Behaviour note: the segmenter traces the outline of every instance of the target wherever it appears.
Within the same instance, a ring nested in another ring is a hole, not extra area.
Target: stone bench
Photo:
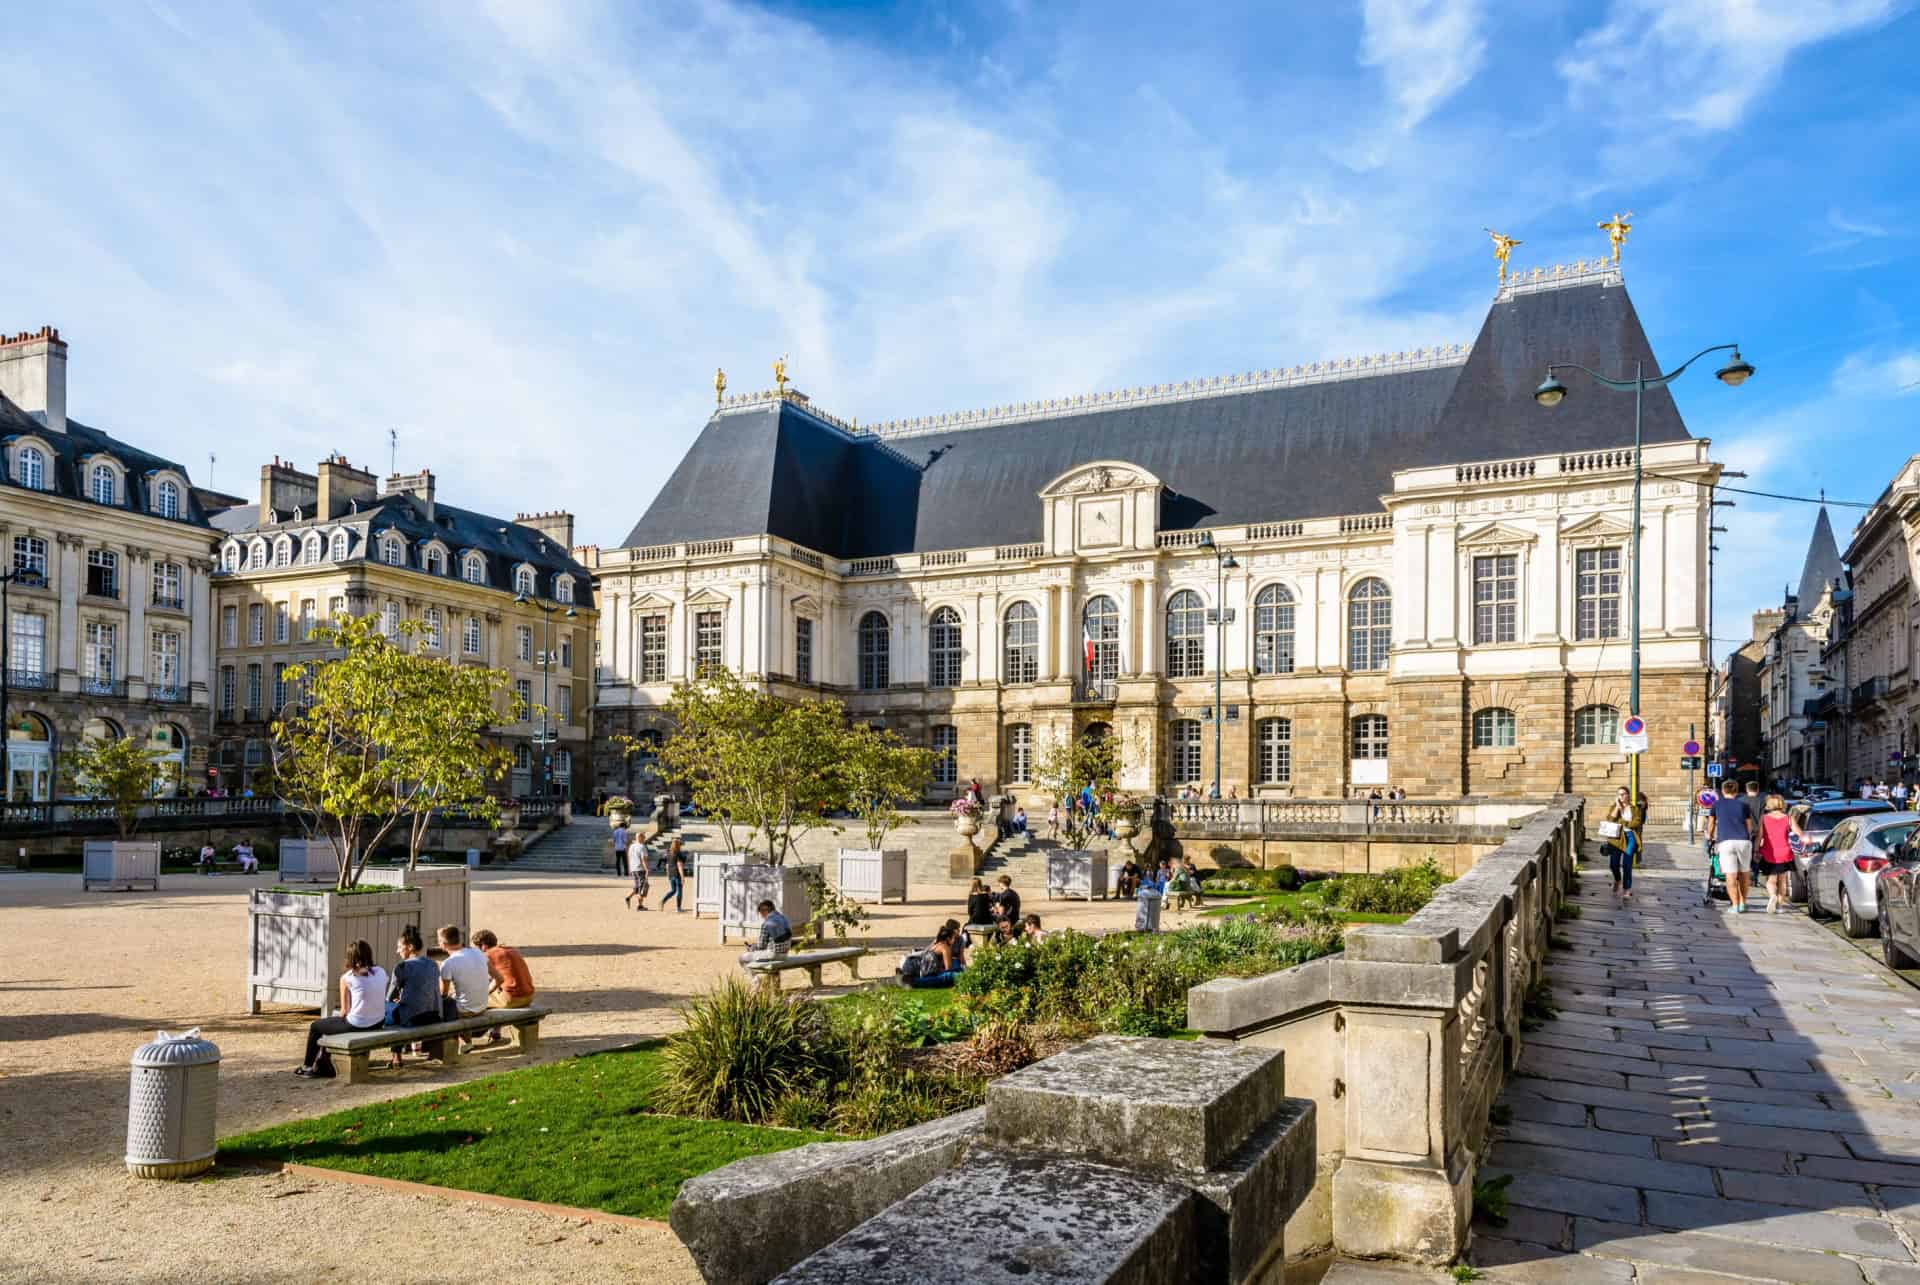
[[[515,1042],[523,1054],[538,1049],[540,1023],[553,1010],[535,1005],[516,1009],[490,1009],[476,1016],[412,1027],[377,1027],[366,1030],[325,1035],[318,1042],[323,1051],[346,1056],[346,1083],[364,1083],[371,1075],[369,1055],[376,1050],[422,1042],[430,1055],[450,1067],[460,1060],[459,1037],[499,1027],[512,1027]]]
[[[742,960],[742,969],[756,977],[763,988],[776,989],[780,987],[779,974],[788,970],[803,969],[807,972],[810,986],[817,989],[822,985],[821,970],[826,963],[845,962],[854,980],[859,981],[858,960],[871,953],[867,947],[848,946],[807,951],[793,951],[785,955]]]

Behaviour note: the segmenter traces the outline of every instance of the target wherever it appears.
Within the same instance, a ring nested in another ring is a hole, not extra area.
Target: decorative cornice
[[[1579,260],[1570,265],[1558,264],[1549,269],[1537,267],[1529,270],[1517,270],[1509,274],[1496,293],[1495,302],[1507,302],[1518,296],[1577,285],[1597,284],[1617,287],[1624,283],[1618,264],[1605,257],[1593,260]]]

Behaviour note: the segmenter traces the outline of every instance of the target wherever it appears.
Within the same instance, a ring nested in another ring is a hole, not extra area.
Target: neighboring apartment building
[[[1847,592],[1845,574],[1825,505],[1819,510],[1797,588],[1788,590],[1781,608],[1754,614],[1754,636],[1765,639],[1758,669],[1761,768],[1771,780],[1827,781],[1830,773],[1825,725],[1818,713],[1833,686],[1822,654],[1837,611],[1844,609]]]
[[[1024,788],[1048,739],[1120,733],[1125,743],[1122,785],[1137,790],[1206,789],[1215,775],[1215,676],[1223,678],[1221,793],[1322,798],[1399,785],[1414,795],[1583,793],[1602,798],[1628,776],[1617,738],[1628,695],[1633,403],[1580,380],[1554,410],[1532,400],[1548,361],[1580,362],[1607,372],[1657,364],[1615,266],[1598,264],[1512,277],[1499,291],[1475,343],[1001,407],[858,429],[788,387],[724,399],[622,548],[582,550],[605,606],[595,777],[602,788],[647,789],[649,761],[611,753],[608,732],[659,738],[672,685],[721,664],[785,694],[836,694],[853,714],[939,751],[936,790]],[[1685,793],[1678,748],[1707,710],[1709,646],[1706,618],[1707,486],[1719,471],[1664,389],[1647,391],[1642,611],[1648,793]]]
[[[547,709],[551,745],[540,744],[540,713],[496,730],[515,755],[513,770],[499,792],[514,797],[578,798],[590,792],[585,770],[596,610],[591,576],[571,558],[572,516],[562,512],[518,516],[510,522],[439,501],[432,472],[389,477],[382,488],[370,473],[336,456],[309,474],[279,460],[262,467],[258,502],[217,513],[212,520],[220,536],[214,593],[217,657],[214,777],[222,788],[245,791],[267,764],[271,721],[297,695],[285,677],[289,666],[324,655],[313,629],[343,615],[376,615],[396,638],[403,619],[420,626],[412,645],[446,659],[503,668],[527,706]]]
[[[1920,454],[1909,458],[1855,529],[1843,557],[1852,574],[1851,598],[1825,645],[1825,658],[1837,684],[1819,710],[1827,725],[1826,738],[1831,754],[1830,776],[1835,784],[1850,785],[1861,779],[1920,781],[1920,687],[1914,672],[1915,657],[1920,654]]]
[[[1732,769],[1759,768],[1762,756],[1760,729],[1761,694],[1759,672],[1768,637],[1785,617],[1780,611],[1767,611],[1754,614],[1753,639],[1729,654],[1726,664],[1715,671],[1713,696],[1710,711],[1709,749],[1712,757]]]
[[[159,754],[170,792],[191,788],[203,775],[211,717],[210,552],[213,540],[204,505],[209,495],[194,488],[184,466],[146,452],[67,416],[68,345],[49,327],[0,339],[0,439],[5,445],[5,485],[0,487],[0,533],[9,548],[6,635],[6,789],[9,802],[43,801],[62,792],[60,757],[89,737],[139,737]]]

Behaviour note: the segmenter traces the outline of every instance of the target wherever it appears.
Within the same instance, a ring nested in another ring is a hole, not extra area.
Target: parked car
[[[1908,841],[1920,819],[1920,813],[1890,812],[1859,814],[1843,819],[1829,833],[1821,851],[1809,862],[1809,914],[1817,918],[1837,914],[1848,937],[1858,938],[1878,931],[1880,877],[1896,861],[1907,862]]]
[[[1850,817],[1889,812],[1893,810],[1890,803],[1874,800],[1843,800],[1798,805],[1790,810],[1790,815],[1797,819],[1807,836],[1808,844],[1804,846],[1797,838],[1789,838],[1795,864],[1789,876],[1789,897],[1795,903],[1808,903],[1808,869],[1810,861],[1821,849],[1836,826]]]
[[[1882,825],[1876,825],[1873,839],[1887,845],[1888,865],[1879,873],[1877,890],[1878,924],[1884,962],[1891,968],[1920,967],[1920,812],[1895,813]]]

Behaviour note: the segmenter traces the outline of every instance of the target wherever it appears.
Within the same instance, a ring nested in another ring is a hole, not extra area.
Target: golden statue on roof
[[[1599,229],[1607,232],[1612,247],[1612,263],[1617,267],[1620,261],[1621,249],[1631,230],[1632,210],[1623,214],[1616,213],[1610,222],[1603,222],[1597,225]]]
[[[773,362],[772,367],[778,393],[784,397],[788,381],[787,368],[787,355],[784,354]]]
[[[1492,239],[1494,246],[1494,253],[1499,265],[1499,281],[1503,285],[1507,278],[1509,257],[1513,247],[1524,243],[1518,239],[1513,238],[1486,228],[1487,232]]]
[[[727,383],[723,368],[717,368],[714,383],[717,405],[724,403],[724,396]]]

